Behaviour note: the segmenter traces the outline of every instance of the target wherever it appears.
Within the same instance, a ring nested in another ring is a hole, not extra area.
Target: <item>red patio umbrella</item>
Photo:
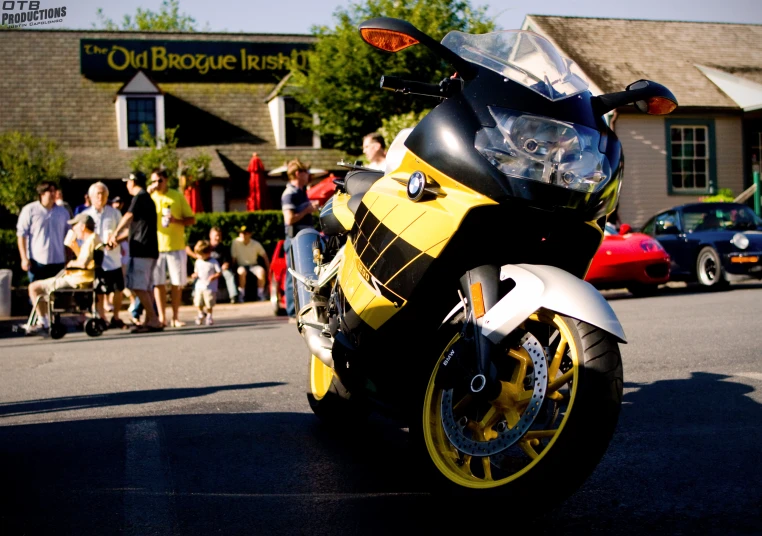
[[[256,152],[253,154],[248,166],[248,170],[250,174],[249,185],[249,195],[247,199],[247,210],[251,211],[258,210],[263,210],[269,208],[269,200],[267,190],[266,177],[264,165]]]
[[[204,212],[203,206],[202,202],[200,189],[197,183],[194,183],[193,185],[186,187],[184,191],[184,195],[193,212],[195,213]]]

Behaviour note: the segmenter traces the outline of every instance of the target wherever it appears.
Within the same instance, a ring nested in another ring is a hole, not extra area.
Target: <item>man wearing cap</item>
[[[76,288],[92,283],[94,279],[94,254],[97,247],[102,244],[100,237],[94,232],[95,222],[88,214],[80,213],[66,223],[73,226],[74,237],[82,242],[76,258],[68,263],[65,270],[57,275],[46,279],[37,279],[29,285],[29,292],[34,304],[39,296],[46,296],[55,290],[66,288]],[[43,329],[48,329],[49,325],[47,300],[43,299],[37,303],[37,312]]]
[[[148,189],[155,204],[158,235],[158,243],[159,255],[154,272],[155,298],[157,303],[160,322],[166,325],[165,311],[166,297],[166,281],[168,276],[170,281],[171,304],[173,316],[170,326],[179,327],[185,324],[179,320],[179,308],[182,297],[182,288],[186,285],[188,273],[185,232],[185,227],[195,224],[195,216],[183,194],[174,189],[170,189],[167,174],[162,170],[154,170],[151,176],[151,184]]]
[[[24,206],[21,211],[17,223],[17,240],[22,269],[28,273],[30,282],[40,279],[45,279],[53,277],[64,267],[65,259],[64,238],[69,228],[67,220],[71,217],[65,208],[56,204],[55,200],[57,188],[52,182],[44,181],[37,186],[38,200]]]
[[[252,239],[252,231],[245,226],[239,227],[239,237],[234,240],[231,245],[231,256],[233,261],[237,266],[237,272],[239,277],[238,298],[238,302],[243,302],[245,298],[245,291],[246,287],[247,273],[251,272],[257,279],[258,291],[258,296],[259,300],[265,300],[265,291],[266,275],[269,271],[269,259],[261,243]],[[260,257],[263,261],[266,267],[262,267],[258,263]]]
[[[114,310],[109,326],[113,328],[122,328],[124,324],[119,317],[122,300],[122,292],[124,288],[124,278],[121,266],[121,252],[119,247],[108,249],[105,253],[101,269],[98,278],[99,283],[96,289],[97,302],[96,308],[101,318],[106,320],[106,314],[104,303],[107,295],[113,293],[113,304]],[[108,242],[109,238],[118,225],[122,216],[120,212],[112,206],[107,204],[109,191],[106,185],[101,182],[96,182],[89,187],[88,194],[91,201],[91,207],[82,212],[92,217],[95,223],[95,232],[104,242]]]
[[[281,197],[281,203],[285,226],[285,235],[284,248],[288,259],[292,238],[302,229],[313,227],[312,213],[319,209],[319,202],[308,198],[306,189],[310,176],[308,167],[296,158],[287,164],[287,176],[289,182]],[[293,282],[291,274],[286,272],[286,291],[287,313],[290,319],[295,319],[295,308],[293,294]]]
[[[145,308],[146,318],[144,324],[133,329],[133,334],[163,330],[163,324],[159,322],[154,310],[152,293],[153,285],[153,273],[158,255],[156,209],[153,201],[145,189],[146,177],[142,172],[136,172],[123,179],[127,184],[128,192],[133,196],[132,201],[115,230],[109,238],[109,245],[114,248],[125,238],[129,238],[130,257],[125,282],[126,286],[136,295]],[[128,235],[123,231],[129,229]]]

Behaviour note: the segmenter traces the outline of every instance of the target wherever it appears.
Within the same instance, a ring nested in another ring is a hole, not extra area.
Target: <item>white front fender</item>
[[[519,264],[502,266],[500,272],[500,280],[512,279],[515,283],[515,287],[487,312],[480,320],[483,335],[494,343],[498,343],[538,309],[543,308],[586,322],[611,334],[626,344],[626,339],[623,329],[611,307],[602,295],[590,284],[561,269],[544,265]]]

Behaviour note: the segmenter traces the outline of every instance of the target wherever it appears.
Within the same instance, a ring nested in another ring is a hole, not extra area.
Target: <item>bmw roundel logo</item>
[[[407,194],[410,200],[415,201],[419,201],[423,196],[425,192],[426,180],[425,175],[419,171],[415,171],[410,177],[407,184]]]

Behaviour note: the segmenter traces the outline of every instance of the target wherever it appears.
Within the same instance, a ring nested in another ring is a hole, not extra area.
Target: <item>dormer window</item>
[[[149,97],[127,97],[127,123],[128,147],[137,147],[141,136],[142,129],[142,125],[146,125],[154,139],[156,135],[156,102],[155,98]]]
[[[138,71],[117,93],[116,108],[119,149],[137,148],[142,132],[142,125],[146,125],[153,138],[163,139],[165,130],[164,107],[164,96],[161,91],[142,71]]]
[[[322,144],[318,132],[304,127],[302,122],[297,117],[310,114],[293,96],[288,94],[295,89],[287,85],[291,75],[288,73],[265,100],[269,108],[275,141],[277,149],[298,148],[309,148],[320,149]],[[312,119],[313,125],[319,125],[318,115],[313,114]]]

